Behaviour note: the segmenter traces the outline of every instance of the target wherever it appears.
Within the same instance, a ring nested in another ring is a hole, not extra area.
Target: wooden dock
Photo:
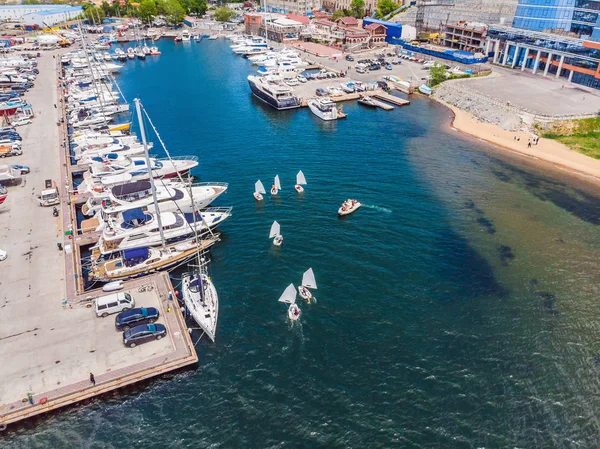
[[[370,97],[373,102],[377,107],[387,111],[390,111],[395,109],[395,107],[391,105],[377,100],[371,95],[366,93],[362,93],[360,97]]]
[[[406,106],[410,104],[410,101],[388,94],[382,91],[375,91],[369,95],[376,98],[392,104],[399,106]]]

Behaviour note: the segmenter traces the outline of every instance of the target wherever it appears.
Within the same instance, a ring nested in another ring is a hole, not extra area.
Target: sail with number
[[[269,238],[273,238],[279,235],[280,235],[280,226],[278,222],[276,221],[274,221],[271,227]]]
[[[317,289],[317,286],[314,273],[311,267],[303,274],[302,282],[302,286],[307,287],[305,288]]]
[[[281,296],[278,301],[281,302],[289,304],[295,304],[296,300],[296,289],[294,285],[290,284],[285,290]]]
[[[258,180],[255,184],[255,192],[261,194],[266,194],[266,192],[264,186],[260,180]]]
[[[296,184],[299,185],[306,185],[307,183],[306,179],[302,171],[300,170],[296,176]]]
[[[280,176],[276,175],[274,181],[275,188],[278,190],[281,190],[281,186],[279,177]]]

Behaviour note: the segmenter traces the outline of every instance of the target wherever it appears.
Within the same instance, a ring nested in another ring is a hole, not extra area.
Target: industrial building
[[[304,16],[310,16],[313,10],[317,10],[321,8],[322,5],[321,0],[269,0],[266,6],[266,11],[269,12],[284,14],[296,14]]]
[[[442,43],[445,47],[477,53],[483,53],[487,36],[487,25],[480,23],[472,23],[463,21],[456,24],[449,24],[444,26],[444,35]]]
[[[35,25],[42,27],[46,25],[52,26],[58,23],[70,20],[83,14],[83,10],[80,6],[58,5],[41,4],[39,5],[0,5],[0,21],[21,23]]]
[[[497,25],[489,26],[486,52],[494,63],[545,76],[551,76],[600,90],[600,0],[574,0],[567,5],[564,0],[520,0],[512,27]]]

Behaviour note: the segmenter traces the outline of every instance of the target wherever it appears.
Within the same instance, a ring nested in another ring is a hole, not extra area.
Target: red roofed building
[[[386,27],[383,24],[372,23],[365,26],[364,29],[370,33],[371,37],[370,41],[373,46],[385,45],[385,42],[387,31]]]
[[[359,25],[358,21],[356,18],[352,17],[342,17],[337,20],[336,23],[341,26],[352,27],[358,27]]]
[[[374,24],[369,25],[363,29],[358,26],[359,22],[354,18],[345,17],[337,20],[335,23],[329,20],[313,20],[304,35],[310,34],[313,40],[331,44],[343,44],[347,50],[354,50],[379,46],[386,45],[385,40],[387,31],[384,25]]]
[[[288,19],[296,21],[302,23],[303,25],[307,25],[310,23],[310,19],[308,16],[304,16],[295,14],[287,14],[285,17]]]

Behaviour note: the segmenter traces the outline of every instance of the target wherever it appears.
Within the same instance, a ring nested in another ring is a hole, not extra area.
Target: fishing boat
[[[271,192],[270,190],[271,195],[278,195],[279,190],[281,190],[281,187],[279,177],[277,174],[274,179],[274,184],[272,185]]]
[[[375,102],[371,97],[367,96],[364,96],[358,99],[358,103],[366,107],[373,108],[377,108],[377,104]]]
[[[335,103],[330,99],[326,97],[319,98],[315,98],[308,100],[307,104],[311,112],[315,115],[321,119],[325,121],[329,121],[336,120],[342,116]]]
[[[298,288],[298,292],[301,297],[309,303],[313,300],[316,302],[316,298],[312,294],[309,289],[317,289],[317,286],[313,270],[310,268],[305,272],[304,272],[302,280],[302,284]]]
[[[258,180],[255,184],[254,198],[258,201],[262,201],[263,200],[263,196],[261,195],[266,194],[266,192],[264,186],[260,180]]]
[[[130,59],[135,59],[136,56],[135,51],[132,47],[129,47],[127,50],[127,58]]]
[[[280,233],[280,226],[278,222],[274,221],[271,227],[270,231],[269,238],[273,238],[273,245],[276,246],[281,246],[283,242],[283,237]]]
[[[300,309],[296,303],[296,289],[293,284],[290,284],[285,290],[281,296],[278,301],[288,304],[288,317],[292,322],[297,321],[300,317],[301,313]]]
[[[140,59],[144,60],[146,57],[146,55],[141,47],[140,48],[139,46],[135,48],[135,56],[139,59]]]
[[[182,278],[182,295],[185,305],[191,316],[198,325],[213,342],[215,341],[219,304],[217,291],[211,279],[208,275],[204,258],[201,258],[198,270],[191,273],[185,273]]]
[[[190,35],[188,30],[183,30],[181,34],[181,40],[184,42],[190,41],[191,39]]]
[[[421,84],[418,89],[421,93],[428,96],[432,94],[432,89],[428,86],[425,84]]]
[[[307,184],[306,178],[301,170],[297,173],[296,177],[296,181],[295,190],[299,193],[300,193],[304,192],[304,188],[301,186]]]
[[[338,214],[339,216],[343,216],[351,214],[361,207],[361,203],[353,199],[347,199],[341,206],[338,210]]]

